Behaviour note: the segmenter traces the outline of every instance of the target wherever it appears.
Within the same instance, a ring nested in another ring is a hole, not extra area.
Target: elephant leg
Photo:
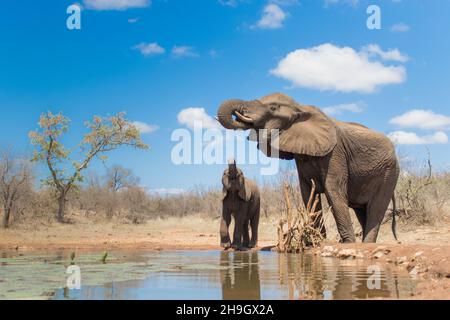
[[[258,242],[258,233],[259,219],[260,215],[259,210],[253,217],[250,222],[251,228],[251,239],[249,247],[252,248],[256,247]]]
[[[238,204],[238,208],[235,213],[233,213],[235,222],[234,229],[232,246],[236,249],[238,249],[238,250],[242,248],[242,240],[244,224],[247,219],[247,209],[245,203],[244,204],[239,202]]]
[[[223,208],[220,226],[220,235],[221,239],[220,243],[221,247],[228,248],[232,245],[231,244],[229,233],[229,226],[231,222],[231,213],[226,202],[223,202]]]
[[[320,221],[322,220],[322,205],[321,200],[319,195],[319,201],[316,207],[316,212],[320,212],[317,216],[315,221],[314,226],[316,229],[320,227],[320,231],[324,239],[325,237],[326,239],[326,229],[324,224],[320,225]],[[301,180],[300,184],[300,188],[303,202],[306,209],[306,205],[307,206],[311,192],[312,188],[311,184],[305,181]]]
[[[235,217],[235,223],[233,237],[232,247],[236,249],[241,249],[242,247],[242,241],[243,219],[238,217]]]
[[[249,221],[247,218],[243,225],[242,236],[243,238],[242,243],[243,247],[244,247],[248,248],[249,246],[250,239],[249,232]]]
[[[391,199],[394,192],[395,183],[391,183],[382,185],[377,193],[369,202],[367,212],[366,231],[362,242],[369,243],[375,243],[378,235],[379,229],[383,220]]]
[[[353,208],[353,209],[358,220],[361,226],[362,230],[362,237],[364,240],[364,238],[366,234],[366,228],[367,216],[367,212],[366,208]]]
[[[331,207],[331,210],[335,219],[338,231],[340,235],[342,241],[345,243],[355,242],[356,240],[349,212],[348,202],[347,197],[340,192],[331,190],[328,190],[326,193],[327,199]]]

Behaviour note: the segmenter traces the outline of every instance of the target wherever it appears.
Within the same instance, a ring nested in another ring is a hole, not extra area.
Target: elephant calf
[[[259,190],[255,182],[245,178],[241,170],[236,165],[235,161],[232,161],[224,172],[222,179],[223,189],[223,208],[220,228],[221,246],[226,249],[230,247],[237,249],[256,247],[258,238],[258,229],[260,213],[260,195]],[[235,223],[233,238],[233,242],[231,243],[228,229],[231,221],[231,215],[233,215]],[[249,227],[251,227],[251,240],[249,233]]]

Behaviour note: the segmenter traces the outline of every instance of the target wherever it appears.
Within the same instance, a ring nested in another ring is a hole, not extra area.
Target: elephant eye
[[[276,104],[273,104],[271,106],[270,104],[270,109],[271,111],[275,111],[280,107]]]

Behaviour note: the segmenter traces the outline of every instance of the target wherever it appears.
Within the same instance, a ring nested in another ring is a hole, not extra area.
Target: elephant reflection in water
[[[281,286],[287,286],[289,299],[300,299],[306,297],[312,299],[337,299],[342,300],[376,298],[398,298],[398,292],[396,275],[392,276],[389,272],[384,273],[380,272],[379,277],[375,279],[377,268],[369,269],[367,265],[357,260],[343,260],[329,259],[307,254],[303,255],[283,254],[279,256],[279,267]]]
[[[220,270],[220,275],[222,287],[222,296],[223,300],[260,300],[261,297],[260,281],[258,259],[258,252],[234,252],[222,251],[220,257],[220,263],[221,267],[227,267]]]

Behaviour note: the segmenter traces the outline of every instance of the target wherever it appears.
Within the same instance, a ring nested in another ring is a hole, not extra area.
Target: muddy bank
[[[314,253],[323,257],[333,257],[341,259],[363,259],[375,264],[390,264],[397,268],[406,270],[413,279],[419,280],[416,293],[411,295],[411,299],[450,299],[450,245],[428,245],[406,244],[380,245],[382,244],[364,244],[360,243],[350,244],[341,244],[325,243],[321,248],[313,249]]]

